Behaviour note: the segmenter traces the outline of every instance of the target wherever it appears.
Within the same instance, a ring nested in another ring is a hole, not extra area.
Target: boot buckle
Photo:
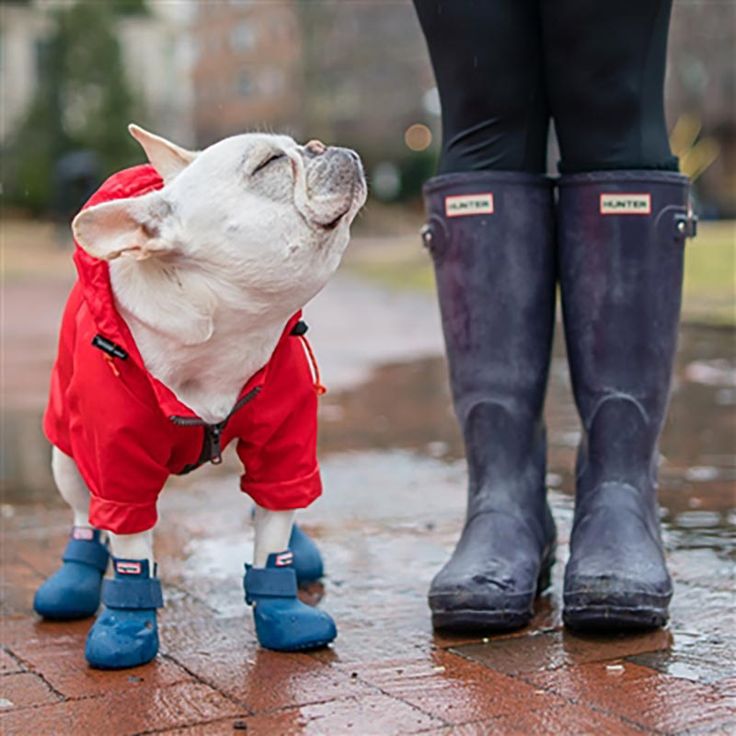
[[[420,235],[422,239],[424,245],[427,249],[431,249],[432,241],[432,230],[431,226],[427,222],[420,230]]]
[[[694,238],[697,234],[697,229],[698,217],[691,209],[686,213],[682,213],[675,215],[675,227],[677,234],[686,238]]]

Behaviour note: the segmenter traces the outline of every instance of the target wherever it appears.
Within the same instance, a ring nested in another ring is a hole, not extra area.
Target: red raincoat
[[[77,246],[74,256],[79,278],[69,297],[63,318],[57,359],[52,372],[50,397],[44,418],[44,431],[50,442],[74,460],[91,493],[90,524],[122,535],[151,529],[157,521],[156,500],[169,474],[184,474],[207,461],[220,461],[220,451],[232,440],[237,440],[237,452],[245,467],[240,488],[262,506],[276,511],[306,507],[321,494],[321,481],[316,456],[318,376],[305,339],[300,336],[300,312],[290,319],[268,364],[247,381],[230,416],[223,423],[208,426],[146,369],[131,333],[114,305],[107,262],[92,257]],[[85,205],[89,206],[116,199],[142,195],[163,186],[162,180],[150,165],[129,168],[110,177]]]

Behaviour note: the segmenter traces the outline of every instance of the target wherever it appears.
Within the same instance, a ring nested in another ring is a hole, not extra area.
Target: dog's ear
[[[141,145],[149,161],[166,183],[174,178],[196,158],[197,153],[184,149],[161,137],[149,132],[134,124],[129,124],[128,129],[133,138]]]
[[[161,237],[161,227],[170,210],[157,191],[142,197],[117,200],[96,205],[83,210],[72,221],[72,231],[75,239],[81,248],[94,257],[109,261],[124,255],[141,260],[173,251],[173,244]]]

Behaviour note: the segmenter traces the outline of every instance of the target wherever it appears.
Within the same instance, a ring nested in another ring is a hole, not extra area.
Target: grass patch
[[[685,320],[732,326],[736,326],[736,221],[713,221],[700,223],[698,237],[688,243],[686,250],[683,314]]]

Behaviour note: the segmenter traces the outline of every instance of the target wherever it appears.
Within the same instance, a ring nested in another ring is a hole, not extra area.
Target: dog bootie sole
[[[63,565],[45,581],[36,592],[33,605],[35,611],[44,618],[50,620],[73,620],[86,618],[94,615],[100,604],[102,581],[109,559],[108,548],[100,542],[100,532],[89,528],[75,527],[62,557]]]
[[[300,651],[324,647],[336,638],[337,630],[333,619],[326,613],[302,603],[297,596],[297,576],[292,566],[293,554],[288,551],[270,555],[265,568],[246,567],[244,582],[247,603],[253,605],[254,620],[258,642],[265,648],[277,651]]]
[[[321,554],[316,544],[298,525],[294,524],[288,545],[289,549],[294,555],[293,568],[296,574],[298,584],[303,585],[317,581],[324,576],[324,567]]]
[[[122,669],[143,665],[155,658],[159,647],[156,612],[163,604],[160,582],[157,578],[149,576],[148,562],[139,560],[120,560],[114,559],[115,579],[103,582],[102,598],[105,608],[98,617],[88,634],[85,651],[86,659],[92,667],[100,669]]]

